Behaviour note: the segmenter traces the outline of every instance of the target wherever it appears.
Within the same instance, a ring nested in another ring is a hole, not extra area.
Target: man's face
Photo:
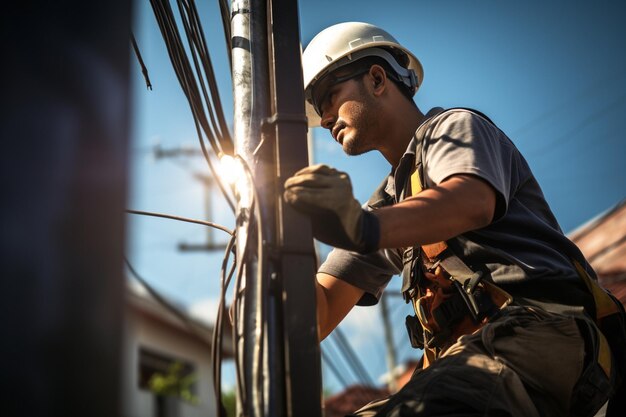
[[[355,74],[334,74],[320,81],[313,92],[313,101],[321,117],[321,125],[329,130],[336,141],[341,144],[345,153],[349,155],[358,155],[376,149],[377,128],[381,122],[377,117],[380,113],[380,105],[364,84],[368,78],[366,72],[362,71]]]

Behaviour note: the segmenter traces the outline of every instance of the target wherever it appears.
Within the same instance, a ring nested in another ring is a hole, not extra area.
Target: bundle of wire
[[[190,106],[201,149],[210,170],[216,179],[218,185],[230,207],[234,212],[235,208],[231,195],[217,173],[212,160],[223,154],[232,155],[234,146],[226,123],[213,68],[195,3],[193,0],[176,0],[188,42],[189,56],[186,52],[169,0],[150,0],[159,27],[167,48],[168,53],[178,80]],[[211,147],[213,159],[206,146],[205,138]],[[228,7],[220,0],[220,8]],[[188,58],[191,54],[193,66]],[[224,23],[228,22],[223,18]]]
[[[262,274],[265,263],[262,247],[262,234],[260,214],[256,206],[257,197],[252,175],[245,162],[237,158],[245,168],[247,178],[253,194],[248,216],[243,223],[239,212],[237,218],[238,230],[242,230],[242,222],[246,231],[245,247],[235,251],[236,232],[233,234],[226,248],[220,274],[220,295],[211,355],[216,399],[218,404],[218,416],[225,416],[225,411],[222,403],[221,386],[222,341],[226,313],[226,293],[239,264],[235,284],[233,301],[233,330],[237,376],[238,397],[246,409],[248,399],[252,398],[258,412],[263,408],[262,400],[258,402],[258,393],[262,385],[263,329],[263,295],[265,291]],[[222,155],[233,155],[233,142],[227,127],[220,99],[215,76],[202,27],[194,0],[176,0],[181,21],[188,44],[188,53],[184,46],[169,0],[151,0],[151,4],[177,78],[188,101],[193,117],[201,149],[208,166],[231,209],[235,212],[233,190],[226,186],[216,171],[213,161]],[[254,342],[253,364],[249,364],[256,370],[254,383],[256,395],[246,392],[242,374],[243,367],[240,362],[238,333],[237,329],[243,297],[243,266],[246,262],[247,248],[251,235],[254,235],[259,246],[257,251],[259,264],[257,281],[258,285],[254,292],[260,307],[256,313],[257,323],[261,323]],[[219,4],[227,47],[230,52],[230,29],[229,8],[226,0],[219,0]],[[235,258],[231,263],[231,253],[241,253],[240,259]]]

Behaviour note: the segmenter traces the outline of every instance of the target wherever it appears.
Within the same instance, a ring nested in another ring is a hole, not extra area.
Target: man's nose
[[[320,123],[321,127],[331,130],[335,122],[335,118],[330,112],[326,111],[322,113],[322,114]]]

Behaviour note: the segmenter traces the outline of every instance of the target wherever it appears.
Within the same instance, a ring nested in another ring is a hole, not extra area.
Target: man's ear
[[[387,75],[384,69],[379,65],[375,64],[370,67],[369,75],[373,83],[373,91],[375,95],[380,95],[385,90],[387,81]]]

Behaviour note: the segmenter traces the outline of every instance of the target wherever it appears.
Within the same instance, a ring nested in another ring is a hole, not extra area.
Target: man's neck
[[[388,121],[389,130],[384,141],[379,151],[392,166],[395,169],[399,163],[402,156],[406,150],[416,130],[425,118],[424,114],[414,105],[405,101],[396,111],[390,112],[387,119]]]

